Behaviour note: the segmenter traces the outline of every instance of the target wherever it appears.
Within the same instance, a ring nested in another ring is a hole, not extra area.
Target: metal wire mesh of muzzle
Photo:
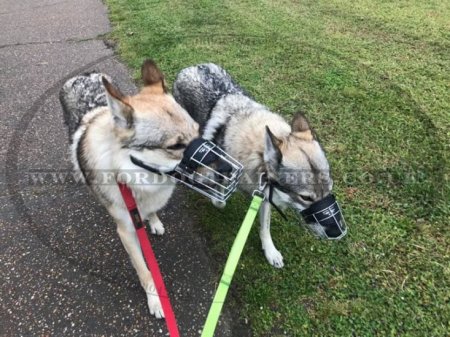
[[[180,163],[170,175],[177,180],[194,190],[211,199],[218,201],[226,201],[236,189],[240,178],[243,172],[243,166],[236,160],[215,144],[202,138],[197,138],[190,143],[184,152],[183,160]]]

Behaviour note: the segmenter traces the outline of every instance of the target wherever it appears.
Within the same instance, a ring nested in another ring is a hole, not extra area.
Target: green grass
[[[261,251],[257,230],[253,230],[234,279],[233,288],[243,314],[250,322],[255,336],[448,336],[450,329],[450,229],[449,152],[450,126],[450,3],[443,1],[352,1],[346,0],[290,1],[191,1],[106,0],[114,27],[112,37],[118,41],[118,51],[123,59],[137,74],[142,60],[148,57],[155,59],[172,83],[177,72],[187,66],[207,61],[220,64],[260,102],[289,118],[297,110],[304,110],[320,137],[332,167],[335,188],[349,226],[348,238],[340,242],[317,241],[299,227],[299,220],[292,215],[287,223],[274,215],[273,236],[286,261],[284,269],[276,270],[266,263]],[[196,200],[197,211],[204,215],[199,227],[211,240],[211,249],[222,264],[249,203],[248,197],[236,194],[223,212],[201,199]]]

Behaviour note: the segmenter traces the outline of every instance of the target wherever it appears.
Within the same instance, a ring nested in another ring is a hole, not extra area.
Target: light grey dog
[[[214,64],[203,64],[183,69],[178,75],[173,88],[174,97],[200,125],[200,131],[204,138],[213,141],[245,166],[245,175],[240,184],[240,188],[250,193],[257,187],[260,177],[264,177],[268,184],[265,190],[266,198],[260,211],[260,237],[265,255],[269,263],[278,268],[283,267],[283,257],[273,243],[270,232],[270,221],[271,203],[282,208],[290,207],[299,212],[307,208],[314,202],[329,194],[332,188],[332,181],[329,170],[329,165],[324,152],[305,118],[302,114],[296,114],[291,123],[287,123],[281,116],[272,112],[266,107],[256,102],[248,96],[240,86],[236,84],[225,70]],[[324,231],[316,227],[318,236]]]

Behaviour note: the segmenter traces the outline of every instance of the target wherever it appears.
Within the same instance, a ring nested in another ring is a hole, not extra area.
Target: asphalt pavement
[[[0,336],[167,336],[167,331],[163,320],[157,320],[148,313],[145,294],[116,233],[114,223],[103,207],[94,199],[85,186],[71,180],[67,133],[62,120],[62,111],[57,97],[59,89],[66,79],[89,70],[97,70],[109,74],[125,93],[135,93],[136,89],[128,69],[118,61],[112,50],[100,38],[110,31],[106,8],[99,0],[66,1],[62,0],[0,0],[0,132],[2,144],[0,154],[1,167],[0,182]],[[186,201],[182,189],[178,188],[168,207],[163,210],[161,217],[166,229],[164,236],[150,238],[154,245],[183,337],[199,336],[206,316],[221,269],[209,256],[207,243],[196,227],[195,206]],[[227,301],[216,336],[249,336],[249,327],[238,320],[239,314]]]

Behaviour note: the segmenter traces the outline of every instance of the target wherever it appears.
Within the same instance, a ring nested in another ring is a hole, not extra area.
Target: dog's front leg
[[[150,313],[157,318],[163,318],[164,315],[161,304],[153,279],[149,270],[148,269],[141,251],[139,240],[137,236],[136,231],[130,217],[129,213],[125,210],[115,208],[110,210],[111,215],[115,218],[117,225],[117,230],[120,238],[125,249],[126,250],[137,273],[141,284],[145,291],[147,296],[147,300]]]
[[[150,223],[151,233],[154,234],[158,235],[162,235],[165,233],[165,229],[162,223],[156,213],[150,213],[148,217],[149,225]]]
[[[279,251],[276,248],[272,240],[270,231],[271,211],[271,206],[268,201],[264,201],[260,210],[260,237],[262,244],[262,248],[264,251],[265,256],[268,262],[273,266],[277,268],[282,268],[284,265],[283,261],[283,257]]]

